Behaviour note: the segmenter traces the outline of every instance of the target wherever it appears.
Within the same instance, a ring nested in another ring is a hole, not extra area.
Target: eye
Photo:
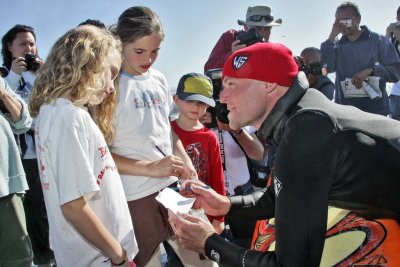
[[[133,51],[137,54],[143,54],[144,50],[140,49],[136,49]]]

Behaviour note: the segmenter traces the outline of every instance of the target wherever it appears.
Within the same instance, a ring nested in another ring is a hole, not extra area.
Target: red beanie
[[[278,85],[290,87],[298,72],[298,66],[295,61],[290,50],[282,44],[266,42],[264,43],[257,43],[248,47],[235,51],[226,61],[223,68],[222,81],[226,75],[233,78],[242,78],[258,80],[273,83],[277,83]]]

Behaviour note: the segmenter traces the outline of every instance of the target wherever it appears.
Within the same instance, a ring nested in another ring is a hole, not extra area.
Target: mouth
[[[148,65],[141,65],[140,67],[145,70],[148,70],[151,66],[151,64],[146,64]]]

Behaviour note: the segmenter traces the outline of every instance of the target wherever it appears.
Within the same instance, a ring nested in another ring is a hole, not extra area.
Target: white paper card
[[[182,214],[188,214],[195,201],[195,198],[188,198],[184,197],[177,192],[172,189],[167,187],[160,191],[158,195],[156,196],[156,200],[162,204],[165,208],[170,209],[175,215],[178,212]]]

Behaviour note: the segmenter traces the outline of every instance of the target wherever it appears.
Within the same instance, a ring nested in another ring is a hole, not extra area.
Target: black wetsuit
[[[323,249],[326,231],[327,209],[329,205],[352,210],[373,218],[391,217],[399,220],[400,216],[400,122],[378,115],[363,112],[353,107],[334,104],[315,89],[307,89],[305,77],[299,74],[290,89],[279,101],[258,131],[265,139],[278,145],[272,177],[274,181],[264,194],[258,192],[252,195],[231,198],[232,206],[229,215],[263,219],[275,217],[276,247],[274,252],[249,251],[226,242],[215,234],[207,239],[205,250],[208,257],[219,262],[221,266],[237,267],[274,266],[319,266]]]

